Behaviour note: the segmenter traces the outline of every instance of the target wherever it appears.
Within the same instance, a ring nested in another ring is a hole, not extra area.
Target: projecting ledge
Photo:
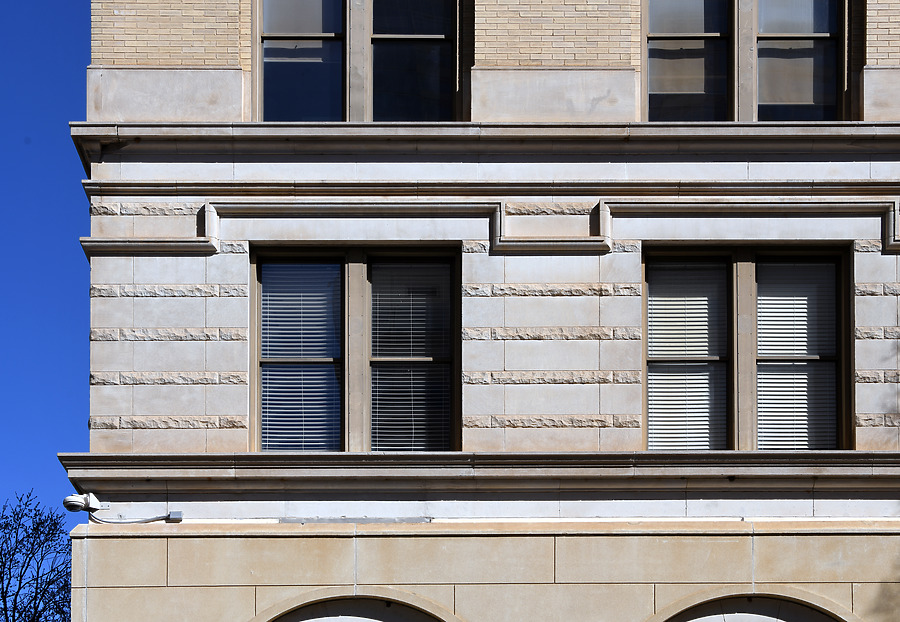
[[[98,493],[143,492],[197,492],[214,494],[226,492],[341,491],[391,492],[454,491],[527,493],[540,491],[626,489],[683,491],[693,489],[757,491],[786,490],[824,490],[871,491],[900,490],[900,454],[893,452],[838,451],[834,452],[708,452],[530,453],[526,454],[448,453],[387,454],[383,453],[273,454],[264,453],[156,455],[60,454],[59,458],[77,489]]]

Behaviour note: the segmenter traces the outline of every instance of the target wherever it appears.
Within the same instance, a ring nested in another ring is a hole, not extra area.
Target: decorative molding
[[[218,240],[206,237],[194,238],[113,238],[81,237],[80,241],[86,257],[112,255],[138,256],[143,255],[214,255],[218,250]]]
[[[256,453],[234,454],[62,454],[58,455],[76,489],[101,494],[194,492],[215,494],[244,491],[282,495],[287,491],[390,493],[404,491],[467,491],[523,493],[527,491],[592,490],[678,490],[763,491],[769,495],[775,482],[780,490],[840,490],[854,492],[877,490],[889,494],[900,494],[900,453],[859,451],[687,451],[683,452],[456,453],[324,453],[302,454]]]

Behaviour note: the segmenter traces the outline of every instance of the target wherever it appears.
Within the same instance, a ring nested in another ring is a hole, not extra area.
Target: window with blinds
[[[837,340],[836,333],[835,266],[831,264],[808,264],[764,263],[757,266],[757,445],[759,449],[826,449],[835,447],[837,430],[836,369]]]
[[[264,263],[260,268],[260,438],[263,451],[339,451],[343,449],[387,451],[434,451],[451,449],[452,432],[454,348],[452,338],[455,317],[452,290],[453,269],[451,261],[401,261],[369,259],[354,251],[352,260],[328,262]]]
[[[726,317],[727,307],[727,273],[725,264],[669,265],[649,266],[647,272],[648,298],[648,448],[653,449],[724,449],[727,445],[727,402],[726,398],[728,333]]]
[[[829,449],[839,446],[840,387],[838,382],[840,354],[838,288],[838,265],[834,262],[803,262],[759,261],[743,252],[737,258],[717,263],[682,263],[655,261],[647,264],[647,386],[648,448],[657,450],[748,449]],[[737,386],[744,387],[739,395],[730,393]],[[738,335],[737,317],[744,318]]]

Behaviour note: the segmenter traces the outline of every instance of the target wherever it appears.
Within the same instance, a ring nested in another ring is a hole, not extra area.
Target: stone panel
[[[755,580],[767,582],[841,582],[850,577],[859,582],[891,582],[897,580],[897,561],[900,557],[900,538],[891,535],[785,536],[774,536],[758,537],[755,544]]]
[[[254,614],[254,587],[214,588],[168,588],[98,588],[90,590],[86,597],[86,619],[92,622],[157,622],[161,620],[189,620],[193,622],[220,622],[224,620],[250,620]]]
[[[513,537],[410,537],[406,538],[360,538],[358,545],[358,582],[368,584],[425,583],[551,583],[554,576],[553,539],[546,537],[517,538]]]
[[[557,537],[557,581],[579,583],[641,583],[664,582],[699,583],[738,581],[749,581],[751,577],[751,538],[730,536],[708,537],[682,536],[599,536],[595,537]]]
[[[126,587],[165,586],[167,578],[166,571],[166,540],[161,538],[130,538],[116,539],[96,538],[87,543],[85,577],[86,587]]]
[[[647,619],[653,612],[653,585],[504,585],[492,584],[488,585],[467,585],[456,587],[456,614],[467,620],[489,620],[493,622],[598,622],[628,622]]]
[[[354,582],[354,553],[352,539],[302,538],[174,538],[169,540],[169,586],[286,585],[322,585]]]

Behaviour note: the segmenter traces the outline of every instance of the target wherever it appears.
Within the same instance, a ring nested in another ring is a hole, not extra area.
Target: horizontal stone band
[[[90,290],[90,296],[97,298],[132,297],[249,297],[249,286],[245,285],[211,284],[185,285],[135,285],[123,284],[121,285],[100,285],[92,286]]]
[[[89,428],[94,429],[247,429],[249,424],[248,417],[240,416],[147,416],[92,416],[89,421]]]
[[[586,327],[519,327],[497,328],[462,328],[462,339],[472,341],[509,340],[641,340],[641,329],[636,327],[610,327],[588,326]]]
[[[464,384],[479,385],[499,384],[508,385],[531,384],[639,384],[641,380],[641,371],[633,371],[583,370],[585,371],[525,371],[463,372],[462,379]]]
[[[100,328],[90,330],[90,341],[248,341],[248,330],[244,328],[143,328],[139,329],[131,328]]]
[[[90,385],[168,385],[247,385],[249,375],[245,372],[93,372],[90,376]]]
[[[462,295],[468,297],[560,296],[641,296],[641,284],[595,283],[578,283],[576,284],[467,284],[462,286]]]

